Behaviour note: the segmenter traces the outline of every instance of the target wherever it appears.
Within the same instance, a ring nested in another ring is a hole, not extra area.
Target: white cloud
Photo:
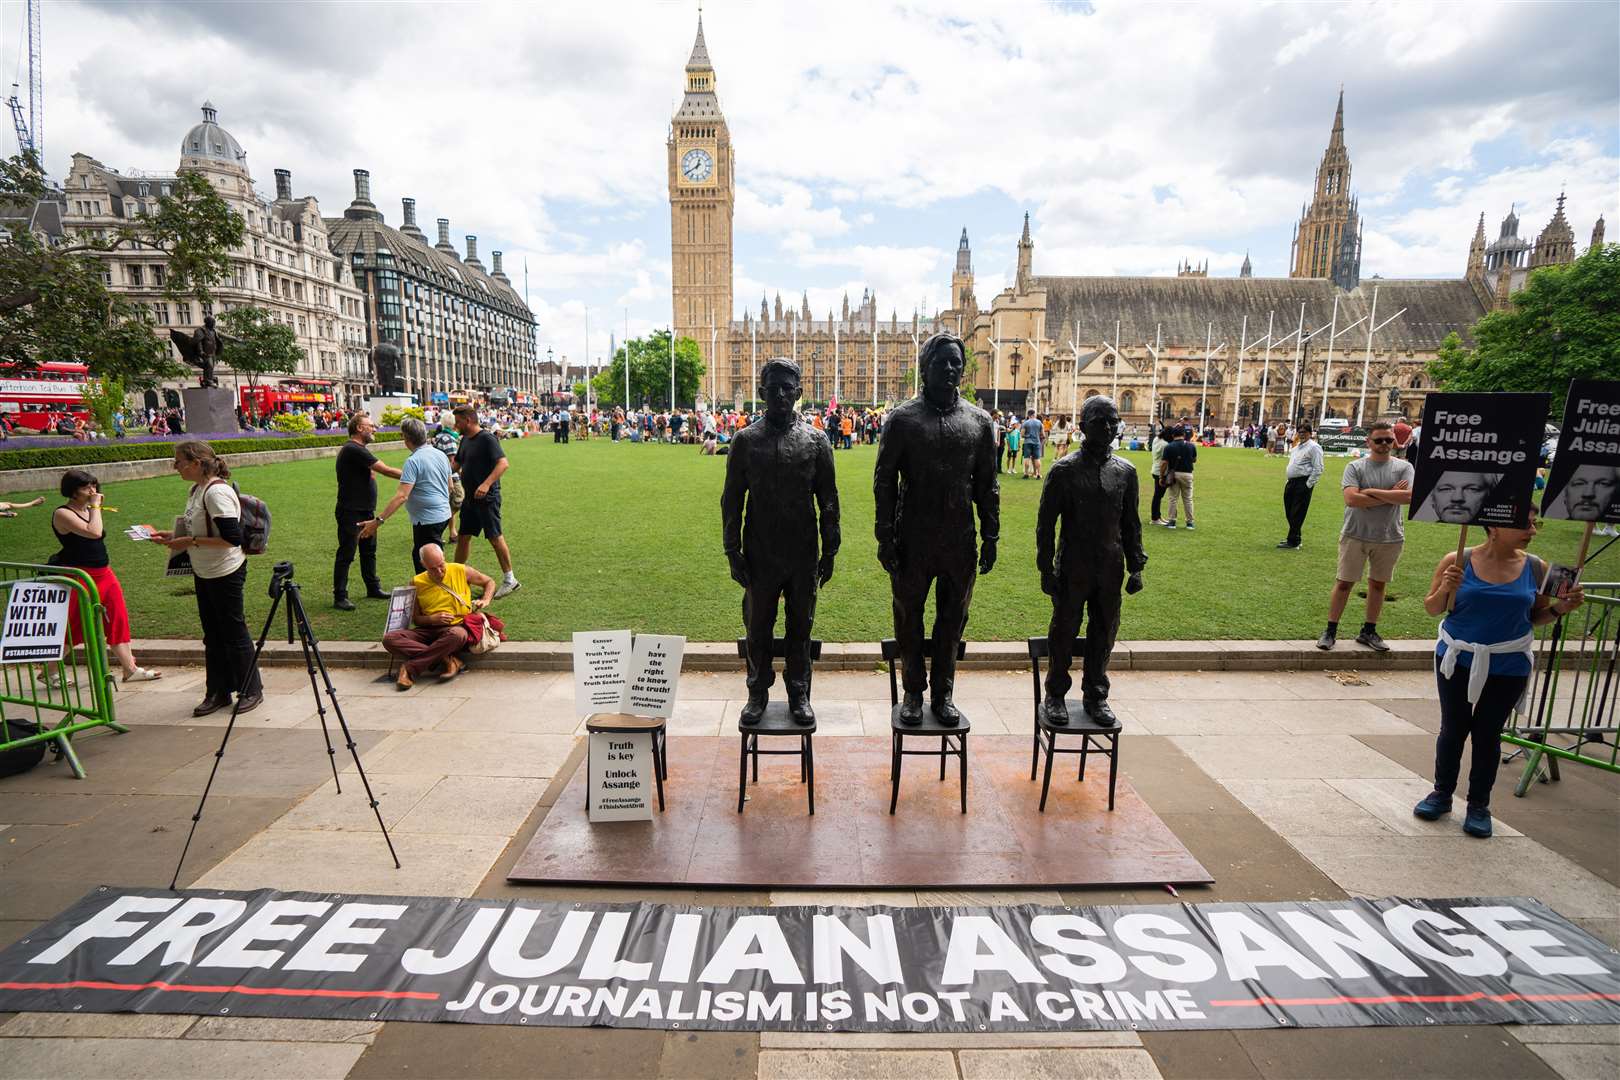
[[[1007,220],[972,220],[981,305],[1010,274],[1017,206],[1034,209],[1038,273],[1171,273],[1180,255],[1233,267],[1250,246],[1257,274],[1283,270],[1290,229],[1325,144],[1339,82],[1345,82],[1347,137],[1368,226],[1366,268],[1391,274],[1458,273],[1479,210],[1497,220],[1512,199],[1544,204],[1526,219],[1539,227],[1560,184],[1570,184],[1570,214],[1583,244],[1593,216],[1617,213],[1614,53],[1620,8],[1596,4],[1164,5],[985,5],[979,0],[941,0],[928,4],[834,0],[812,5],[725,5],[706,12],[707,39],[737,154],[738,311],[758,299],[755,284],[795,296],[810,286],[817,311],[866,285],[904,312],[925,296],[943,305],[957,228],[917,236],[916,223],[954,199],[1007,209]],[[282,166],[333,215],[349,202],[351,168],[371,169],[376,203],[397,223],[400,196],[415,196],[425,229],[440,215],[518,268],[527,256],[543,340],[583,340],[583,308],[629,308],[645,326],[668,324],[667,134],[694,28],[688,5],[59,4],[44,6],[50,57],[45,137],[51,173],[65,175],[69,153],[82,149],[112,166],[170,170],[202,98],[212,98],[263,184]],[[17,26],[19,4],[6,0],[0,25]]]

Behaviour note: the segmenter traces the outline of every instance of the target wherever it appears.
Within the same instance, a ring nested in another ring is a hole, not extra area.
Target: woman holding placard
[[[1485,839],[1493,832],[1489,802],[1499,763],[1499,736],[1510,713],[1521,708],[1533,671],[1534,626],[1550,622],[1580,606],[1584,598],[1579,583],[1563,585],[1555,598],[1540,593],[1548,571],[1546,562],[1524,550],[1539,531],[1533,511],[1525,529],[1486,526],[1487,543],[1444,555],[1435,571],[1424,607],[1433,616],[1449,612],[1440,625],[1436,653],[1436,675],[1442,715],[1436,750],[1434,790],[1414,807],[1414,816],[1433,821],[1450,812],[1459,775],[1464,741],[1473,740],[1464,832]]]

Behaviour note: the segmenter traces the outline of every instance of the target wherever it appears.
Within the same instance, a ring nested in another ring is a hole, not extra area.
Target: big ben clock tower
[[[668,142],[668,178],[672,231],[671,267],[675,334],[699,342],[707,371],[715,371],[714,343],[726,340],[732,315],[734,157],[728,129],[717,99],[714,70],[708,56],[700,14],[695,44],[685,67],[684,99],[672,120]],[[729,373],[721,373],[723,386]]]

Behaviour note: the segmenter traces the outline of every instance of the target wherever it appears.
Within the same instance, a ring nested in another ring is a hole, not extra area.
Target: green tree
[[[98,377],[89,379],[81,390],[81,399],[87,411],[92,415],[99,431],[110,436],[115,431],[113,416],[125,404],[125,386],[119,378]]]
[[[630,339],[616,351],[611,366],[592,379],[592,397],[604,405],[652,406],[667,407],[669,403],[670,381],[670,330],[658,330],[644,338]],[[701,387],[705,369],[699,345],[693,339],[682,337],[675,341],[676,402],[688,405],[692,403]],[[630,401],[625,402],[625,366],[628,357],[630,379]]]
[[[227,337],[221,358],[234,371],[247,378],[250,386],[255,386],[259,377],[271,374],[292,374],[305,356],[292,328],[273,319],[267,309],[251,306],[241,306],[226,312],[219,319],[222,336]]]
[[[1443,390],[1457,392],[1550,392],[1554,417],[1559,415],[1572,378],[1612,378],[1620,369],[1620,245],[1611,244],[1590,250],[1570,264],[1533,270],[1525,288],[1514,295],[1511,308],[1486,314],[1471,330],[1476,346],[1467,350],[1456,333],[1448,335],[1428,370]]]
[[[138,247],[167,262],[163,293],[170,300],[212,301],[211,289],[230,272],[229,253],[244,241],[243,223],[200,173],[182,172],[152,212],[142,212],[121,227],[65,238],[62,243],[45,244],[27,228],[27,215],[10,220],[0,241],[0,354],[19,361],[85,361],[96,376],[124,381],[137,389],[184,373],[172,358],[167,342],[157,336],[150,310],[107,290],[100,253]],[[52,196],[35,156],[28,152],[0,162],[0,202],[23,207]]]

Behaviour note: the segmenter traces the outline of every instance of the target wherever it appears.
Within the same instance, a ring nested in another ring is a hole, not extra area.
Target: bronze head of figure
[[[959,387],[965,371],[965,349],[961,338],[948,332],[942,332],[931,336],[923,345],[919,353],[919,363],[922,369],[923,395],[937,408],[948,408],[955,404],[959,394]]]
[[[1082,407],[1080,424],[1083,450],[1090,455],[1105,456],[1111,454],[1113,442],[1120,436],[1121,420],[1117,407],[1111,398],[1099,395],[1087,399]]]
[[[760,377],[760,397],[765,405],[765,419],[779,429],[793,422],[797,404],[802,394],[801,369],[795,361],[785,358],[776,358],[769,361],[762,367]]]

